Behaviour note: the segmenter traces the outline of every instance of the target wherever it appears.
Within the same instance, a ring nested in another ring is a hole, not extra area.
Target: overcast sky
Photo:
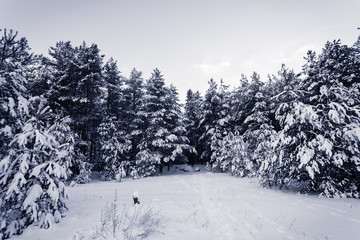
[[[84,39],[88,44],[97,43],[106,60],[111,57],[117,60],[119,69],[124,76],[128,76],[133,67],[143,72],[145,78],[149,77],[152,69],[159,68],[164,76],[167,85],[172,83],[179,89],[180,97],[183,100],[188,89],[199,90],[204,94],[208,86],[208,79],[213,78],[217,81],[222,78],[227,85],[236,86],[242,72],[249,76],[256,70],[265,81],[267,73],[274,74],[279,70],[282,62],[299,72],[304,62],[303,58],[309,49],[319,52],[327,40],[341,39],[344,44],[352,45],[360,34],[357,29],[360,25],[360,0],[354,0],[239,0],[180,0],[57,0],[0,0],[0,27],[17,30],[20,36],[25,36],[34,52],[47,54],[50,46],[61,40],[70,40],[74,46],[80,45]]]

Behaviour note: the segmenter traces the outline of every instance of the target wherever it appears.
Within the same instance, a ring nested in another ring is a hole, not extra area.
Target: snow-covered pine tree
[[[54,119],[49,127],[48,132],[56,139],[59,144],[59,153],[63,154],[60,165],[65,167],[67,170],[67,179],[73,180],[77,183],[86,183],[90,181],[90,178],[92,165],[85,161],[84,155],[80,152],[76,146],[76,144],[80,142],[79,137],[72,131],[71,127],[72,121],[69,116],[63,117],[59,114],[50,113],[52,119]]]
[[[247,99],[244,106],[246,110],[246,114],[247,116],[242,125],[242,127],[245,131],[243,134],[244,141],[248,144],[249,155],[253,163],[253,173],[255,174],[258,170],[261,164],[262,160],[261,156],[258,155],[260,151],[259,151],[258,147],[267,145],[267,143],[260,142],[269,140],[268,137],[272,129],[272,123],[270,119],[270,97],[269,93],[265,92],[265,83],[260,80],[260,77],[255,71],[251,77],[251,81],[248,87],[244,93],[245,99]],[[257,149],[257,154],[254,154],[256,149]]]
[[[78,53],[77,62],[79,67],[78,71],[79,77],[76,92],[74,112],[73,118],[75,123],[75,132],[78,133],[82,140],[86,141],[88,144],[88,150],[87,155],[89,162],[93,164],[97,162],[99,146],[98,143],[98,135],[97,128],[101,122],[103,113],[102,110],[103,109],[101,100],[102,98],[102,93],[101,88],[103,87],[102,74],[102,55],[100,55],[100,50],[96,44],[91,44],[91,46],[87,46],[85,42],[77,48]]]
[[[199,157],[204,161],[209,162],[211,158],[212,153],[211,148],[211,142],[216,129],[215,129],[217,121],[219,120],[218,113],[221,112],[220,108],[221,104],[221,100],[218,95],[218,86],[216,82],[211,78],[209,82],[209,87],[206,92],[204,99],[202,103],[202,110],[203,110],[199,126],[203,129],[203,131],[199,139],[201,145],[203,150],[202,155]]]
[[[186,130],[187,132],[187,136],[190,142],[190,145],[196,149],[196,153],[188,153],[189,164],[193,164],[198,163],[202,152],[201,144],[199,143],[199,139],[201,135],[201,130],[199,124],[201,120],[202,108],[201,109],[202,103],[202,98],[199,91],[194,93],[190,88],[187,92],[185,107],[185,117],[184,121]]]
[[[29,51],[30,49],[25,38],[18,39],[17,32],[4,30],[0,30],[1,35],[0,42],[0,158],[3,158],[9,152],[9,144],[16,132],[21,128],[24,115],[27,113],[26,87],[27,81],[27,75],[29,75],[30,67],[34,62],[35,60],[33,56]]]
[[[103,74],[105,85],[105,98],[104,100],[106,104],[105,112],[105,116],[98,128],[98,130],[100,137],[100,152],[99,169],[101,169],[101,178],[104,180],[121,179],[121,177],[125,175],[126,170],[129,164],[129,153],[131,146],[130,133],[128,129],[129,122],[128,115],[128,107],[127,102],[124,96],[123,79],[120,75],[115,61],[111,58],[105,65]]]
[[[229,96],[230,96],[227,85],[225,85],[221,79],[219,88],[217,92],[217,96],[218,104],[214,111],[215,119],[214,130],[211,137],[211,142],[210,146],[211,152],[211,158],[210,163],[217,161],[218,156],[219,158],[221,153],[219,150],[221,147],[220,143],[227,134],[230,129],[229,122],[230,118],[229,113],[230,109],[229,100],[230,100]],[[213,170],[219,170],[213,166]]]
[[[51,86],[48,95],[49,103],[52,109],[57,110],[64,111],[64,115],[70,116],[73,121],[72,130],[79,136],[82,141],[79,148],[89,161],[92,163],[96,162],[98,154],[99,147],[97,143],[98,134],[96,130],[101,121],[102,115],[102,85],[102,57],[99,53],[100,51],[96,44],[92,44],[91,46],[87,46],[85,42],[78,47],[73,48],[70,42],[58,42],[55,47],[51,47],[49,53],[52,59],[47,62],[53,69],[53,74]]]
[[[187,162],[186,153],[192,153],[196,155],[195,148],[189,145],[189,140],[186,135],[186,130],[184,122],[184,118],[179,101],[178,93],[176,88],[171,84],[170,87],[166,88],[165,103],[164,108],[165,110],[164,115],[164,119],[166,123],[165,127],[168,129],[169,135],[165,137],[165,143],[163,151],[164,153],[164,157],[161,163],[160,168],[160,173],[162,170],[162,165],[166,164],[169,169],[171,162],[177,161]]]
[[[305,174],[311,190],[318,192],[327,197],[360,197],[360,153],[359,149],[360,143],[360,137],[359,133],[360,125],[360,100],[359,96],[360,82],[360,62],[355,49],[341,44],[340,41],[327,42],[321,53],[317,56],[313,53],[308,53],[308,61],[304,68],[305,79],[302,83],[302,88],[309,92],[307,103],[311,105],[318,117],[319,125],[319,131],[311,137],[307,138],[308,144],[300,148],[297,155],[300,160],[299,166]]]
[[[152,75],[146,84],[146,92],[143,99],[143,109],[142,113],[145,120],[146,118],[146,129],[144,133],[144,137],[140,147],[140,151],[137,155],[137,164],[140,169],[140,174],[145,176],[155,173],[156,167],[159,166],[161,172],[162,170],[163,164],[175,160],[178,154],[182,153],[181,142],[187,137],[183,136],[177,136],[185,129],[181,126],[174,127],[176,123],[180,123],[179,108],[177,105],[177,92],[166,87],[163,77],[158,69],[154,69]]]
[[[245,130],[244,131],[243,123],[248,115],[247,108],[246,110],[245,103],[248,101],[246,93],[248,88],[249,88],[249,82],[248,78],[244,75],[242,74],[240,79],[240,83],[238,87],[237,87],[230,93],[229,100],[230,109],[229,114],[229,122],[230,120],[231,131],[235,132],[236,131],[240,133],[238,134],[243,134]]]
[[[214,169],[219,169],[223,172],[229,172],[233,175],[242,177],[254,175],[254,171],[253,170],[254,166],[253,162],[249,153],[248,145],[243,139],[243,137],[236,132],[234,133],[230,132],[222,139],[218,143],[218,147],[213,154],[217,154],[217,158],[213,160],[212,167]]]
[[[269,110],[276,109],[275,117],[272,121],[272,126],[280,132],[277,133],[269,126],[264,125],[262,134],[259,139],[264,139],[256,148],[254,154],[260,159],[261,163],[258,173],[260,177],[260,181],[263,186],[271,186],[276,185],[281,187],[285,184],[293,183],[292,179],[293,173],[297,170],[297,166],[294,153],[297,146],[304,144],[304,135],[303,131],[310,132],[306,129],[312,129],[316,126],[316,117],[313,113],[312,108],[303,103],[304,93],[299,88],[299,80],[295,75],[293,71],[290,71],[283,65],[277,76],[273,76],[274,84],[274,95],[271,99],[272,104]]]
[[[145,130],[144,117],[142,113],[143,109],[144,82],[142,76],[142,72],[138,71],[134,68],[131,73],[129,78],[125,79],[125,83],[122,87],[121,90],[123,97],[121,104],[121,111],[123,115],[122,120],[122,124],[125,129],[128,138],[131,142],[131,148],[129,154],[130,167],[132,171],[134,176],[137,176],[136,163],[136,156],[140,150],[140,144],[143,138],[143,135]]]
[[[55,111],[64,111],[64,115],[69,115],[72,119],[74,114],[72,109],[74,108],[75,104],[74,99],[76,96],[77,83],[79,78],[78,73],[76,62],[76,52],[70,41],[65,42],[61,41],[57,42],[55,47],[50,47],[49,54],[52,58],[45,61],[45,65],[49,68],[52,75],[49,79],[50,81],[50,89],[45,95],[48,100],[50,107]]]
[[[11,148],[8,153],[0,162],[0,184],[1,188],[0,197],[0,217],[1,227],[0,233],[3,239],[12,235],[21,233],[24,228],[33,223],[46,228],[59,221],[66,208],[64,201],[66,197],[64,180],[66,179],[66,164],[60,165],[67,162],[66,158],[68,153],[64,151],[54,137],[46,127],[46,123],[50,110],[45,104],[44,98],[34,97],[29,100],[28,108],[29,112],[27,116],[24,116],[24,122],[20,132],[15,135],[9,145]]]
[[[126,137],[126,133],[119,126],[119,121],[113,116],[107,116],[100,125],[99,128],[101,151],[101,158],[100,162],[103,166],[103,169],[101,173],[101,179],[106,180],[111,180],[115,179],[119,180],[126,175],[126,170],[129,165],[128,159],[131,146],[131,142]]]
[[[125,119],[125,116],[121,116],[121,111],[123,107],[121,105],[122,97],[123,99],[121,88],[123,84],[124,80],[120,75],[120,71],[118,69],[116,61],[112,58],[110,58],[106,63],[104,67],[103,74],[103,79],[105,83],[104,86],[106,90],[105,96],[106,108],[106,115],[110,116],[114,116],[117,118],[124,117]]]

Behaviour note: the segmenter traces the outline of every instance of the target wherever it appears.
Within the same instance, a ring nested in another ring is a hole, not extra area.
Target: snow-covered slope
[[[139,193],[139,199],[142,205],[149,205],[163,213],[165,220],[164,226],[158,234],[151,236],[147,239],[169,239],[173,240],[194,239],[250,239],[326,239],[330,240],[341,239],[356,239],[360,234],[360,201],[355,199],[326,199],[315,196],[307,196],[260,188],[257,180],[245,178],[241,179],[224,174],[206,173],[202,171],[198,173],[190,173],[146,178],[137,180],[126,180],[122,182],[95,182],[83,185],[78,185],[68,190],[69,195],[68,206],[70,210],[67,215],[61,222],[46,230],[31,226],[20,236],[14,236],[13,239],[74,239],[74,237],[89,236],[99,224],[102,209],[113,200],[115,189],[117,189],[119,205],[132,206],[133,202],[132,197],[135,190]]]

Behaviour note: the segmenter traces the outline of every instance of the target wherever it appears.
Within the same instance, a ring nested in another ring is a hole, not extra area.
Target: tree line
[[[256,72],[249,78],[243,75],[238,86],[231,89],[222,82],[209,81],[209,87],[203,98],[199,92],[188,91],[185,107],[188,137],[198,154],[190,155],[190,162],[207,162],[209,170],[217,172],[228,172],[237,176],[257,176],[264,187],[282,187],[303,193],[318,194],[327,197],[350,197],[359,198],[360,182],[360,37],[353,46],[342,45],[339,40],[326,43],[321,52],[317,54],[313,51],[308,51],[301,73],[296,73],[283,65],[276,75],[269,75],[267,81],[262,81]]]
[[[19,38],[17,32],[2,29],[0,43],[0,237],[6,238],[19,233],[31,223],[46,228],[59,221],[66,211],[66,185],[71,181],[82,183],[88,182],[91,171],[99,171],[101,180],[118,180],[127,175],[137,178],[157,174],[174,163],[207,164],[208,170],[216,172],[228,172],[237,176],[259,177],[261,184],[266,187],[279,186],[307,193],[316,193],[328,197],[359,197],[360,181],[360,156],[359,152],[360,130],[360,39],[351,47],[344,45],[339,41],[328,42],[319,54],[309,50],[302,71],[298,74],[283,65],[277,75],[272,75],[265,81],[255,72],[249,77],[242,75],[238,86],[231,89],[223,82],[209,81],[209,86],[204,96],[197,92],[188,90],[184,110],[180,104],[177,89],[173,86],[167,86],[160,70],[154,69],[149,79],[144,79],[140,70],[133,69],[128,77],[122,76],[114,59],[105,61],[97,44],[73,46],[70,41],[61,41],[49,49],[49,57],[32,53],[26,38]]]
[[[196,151],[190,146],[187,137],[177,90],[174,86],[166,86],[164,78],[159,69],[154,69],[149,79],[144,80],[141,71],[133,69],[129,77],[121,76],[114,58],[104,62],[104,57],[96,44],[87,45],[84,41],[80,46],[72,46],[70,41],[61,41],[49,49],[49,56],[36,55],[31,52],[26,38],[19,38],[16,32],[3,29],[0,41],[0,190],[0,237],[4,238],[21,232],[23,228],[32,223],[45,227],[60,220],[67,208],[64,202],[66,197],[65,184],[74,181],[81,183],[88,182],[92,170],[100,171],[100,178],[104,180],[120,179],[128,174],[135,178],[149,176],[163,171],[164,166],[169,166],[173,162],[186,162],[186,154]]]

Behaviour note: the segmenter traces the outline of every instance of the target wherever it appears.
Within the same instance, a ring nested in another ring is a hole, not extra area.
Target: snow
[[[21,96],[19,96],[18,99],[18,107],[21,113],[25,113],[23,114],[28,115],[29,113],[28,104],[29,106],[28,100]]]
[[[10,115],[13,117],[17,117],[17,115],[14,108],[15,108],[15,102],[13,98],[8,98],[9,103],[8,105],[10,110],[8,111],[10,111]]]
[[[315,153],[313,149],[305,147],[304,147],[299,151],[298,156],[300,159],[300,163],[301,161],[299,168],[300,168],[304,165],[308,164],[308,163],[313,157]]]
[[[319,145],[318,149],[325,152],[327,156],[331,157],[332,155],[332,148],[333,150],[332,142],[325,138],[321,135],[317,135],[316,140],[318,141]]]
[[[0,134],[2,134],[8,137],[11,137],[12,135],[12,130],[10,126],[7,125],[1,129],[0,130]]]
[[[28,194],[26,198],[23,203],[23,209],[27,209],[30,206],[32,211],[28,211],[28,212],[32,212],[31,220],[36,221],[37,221],[37,216],[38,210],[37,212],[38,206],[36,202],[38,200],[41,195],[43,191],[40,185],[36,184],[35,184],[28,190]]]
[[[23,174],[24,173],[19,172],[15,174],[14,178],[11,183],[9,188],[8,189],[6,193],[6,198],[4,199],[10,199],[13,195],[13,193],[18,194],[20,194],[20,190],[24,184],[26,184],[26,180]],[[19,188],[20,186],[20,189]]]
[[[155,210],[161,210],[165,220],[164,227],[160,229],[161,232],[147,238],[151,240],[214,239],[244,239],[248,240],[257,239],[327,239],[331,240],[340,239],[355,239],[360,233],[360,201],[355,199],[328,199],[260,188],[256,179],[238,178],[223,174],[201,171],[196,173],[172,174],[135,180],[126,179],[122,182],[95,181],[89,184],[79,185],[68,189],[69,195],[67,205],[70,209],[66,217],[61,220],[59,224],[52,225],[49,229],[41,229],[35,226],[30,226],[21,236],[13,236],[12,239],[31,239],[35,240],[50,239],[77,239],[74,237],[90,236],[99,225],[101,213],[108,203],[112,201],[116,190],[118,195],[119,206],[132,207],[133,203],[132,197],[135,190],[141,193],[141,204],[145,207],[150,206]],[[176,167],[173,167],[170,172],[174,172]]]

